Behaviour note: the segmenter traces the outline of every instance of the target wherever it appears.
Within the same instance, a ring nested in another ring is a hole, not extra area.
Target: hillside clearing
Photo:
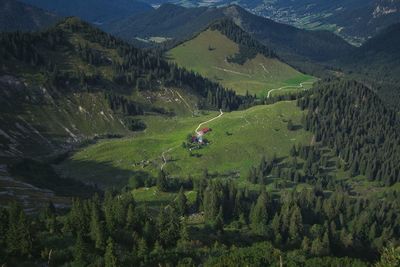
[[[145,116],[141,119],[147,122],[148,127],[145,133],[141,133],[132,138],[104,141],[81,150],[57,167],[60,172],[79,179],[104,186],[122,185],[128,183],[129,178],[139,176],[146,177],[147,175],[156,176],[160,170],[160,166],[171,175],[185,178],[190,175],[194,177],[202,175],[205,169],[213,173],[217,172],[223,176],[245,177],[250,167],[257,163],[264,154],[271,157],[275,154],[279,157],[286,157],[293,144],[303,143],[308,144],[311,139],[311,134],[301,129],[292,132],[287,129],[287,121],[292,120],[294,124],[299,125],[303,112],[297,107],[295,102],[284,101],[271,105],[257,106],[246,110],[227,113],[219,113],[214,112],[199,117],[169,118],[158,116]],[[214,130],[204,136],[209,140],[209,144],[201,149],[190,152],[181,145],[189,134],[193,133],[194,125],[206,126]]]
[[[196,37],[170,50],[168,54],[169,59],[181,66],[196,72],[221,84],[225,87],[233,89],[239,94],[244,95],[248,92],[260,96],[265,96],[265,91],[270,89],[288,86],[296,86],[300,83],[313,81],[313,77],[302,73],[275,58],[268,58],[258,53],[253,59],[247,61],[242,65],[234,63],[229,63],[227,59],[239,52],[239,46],[218,31],[207,30],[201,33]]]

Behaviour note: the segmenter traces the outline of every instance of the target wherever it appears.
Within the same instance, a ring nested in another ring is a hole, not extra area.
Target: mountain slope
[[[134,0],[115,0],[111,1],[105,0],[70,0],[66,1],[60,0],[21,0],[24,2],[56,13],[63,16],[76,16],[88,21],[95,23],[104,23],[102,22],[118,19],[151,10],[153,8],[146,3]]]
[[[400,4],[398,1],[386,0],[354,0],[350,1],[344,0],[332,1],[302,0],[296,1],[284,0],[282,1],[250,1],[242,1],[238,3],[258,14],[259,14],[284,23],[288,23],[300,27],[310,29],[328,29],[356,43],[360,44],[386,27],[393,23],[400,21]]]
[[[327,31],[309,31],[303,30],[287,25],[274,22],[268,19],[251,14],[239,6],[233,5],[221,8],[184,8],[168,4],[162,6],[156,10],[138,15],[127,20],[123,23],[115,22],[104,26],[107,31],[114,33],[123,38],[129,40],[139,37],[145,39],[152,36],[156,36],[177,41],[186,39],[203,30],[217,18],[227,18],[232,19],[245,31],[249,33],[264,44],[272,48],[282,57],[288,62],[309,72],[313,71],[312,66],[306,66],[308,61],[315,62],[321,62],[331,60],[352,50],[353,47],[336,35]],[[168,25],[168,30],[164,31],[159,25]]]
[[[327,61],[336,58],[337,56],[345,53],[352,49],[352,46],[339,37],[327,31],[309,31],[303,30],[287,25],[279,23],[273,21],[250,13],[238,6],[234,5],[225,8],[225,14],[230,17],[241,27],[262,42],[272,47],[279,53],[287,55],[295,55],[317,61]]]
[[[239,0],[234,3],[253,13],[286,24],[292,25],[301,28],[313,30],[328,30],[337,34],[355,44],[359,45],[386,27],[392,24],[400,21],[400,2],[391,0],[338,0],[332,1],[310,0],[268,0],[264,1],[260,0]],[[191,1],[183,0],[146,0],[146,2],[157,5],[168,2],[189,7],[210,7],[230,5],[233,1],[223,0],[212,1],[200,0]]]
[[[97,136],[111,136],[128,134],[132,130],[139,130],[145,127],[135,116],[149,113],[170,116],[178,112],[189,112],[186,107],[188,101],[194,106],[199,105],[210,108],[236,109],[245,102],[231,91],[227,91],[218,85],[168,63],[162,59],[160,55],[144,52],[114,38],[76,18],[68,18],[46,32],[34,33],[4,33],[0,35],[0,56],[1,60],[0,83],[1,120],[0,139],[2,157],[12,157],[45,155],[64,149],[68,149],[70,145],[79,143],[86,139],[91,139]],[[216,96],[217,102],[208,103],[205,98],[209,94]],[[183,98],[191,99],[184,102]]]
[[[123,38],[129,41],[131,41],[138,37],[142,39],[146,39],[150,37],[161,37],[177,39],[185,39],[191,36],[195,33],[205,28],[210,22],[223,17],[223,13],[222,10],[214,8],[186,8],[170,4],[165,4],[156,9],[136,16],[132,16],[122,20],[112,22],[103,26],[105,30]]]
[[[177,46],[169,51],[168,57],[177,63],[178,65],[194,71],[223,85],[224,87],[233,89],[238,93],[243,95],[247,93],[265,96],[269,90],[285,86],[294,85],[310,80],[313,78],[299,72],[280,60],[273,51],[260,44],[237,26],[231,20],[221,20],[211,25],[207,30],[202,32],[192,39]]]
[[[369,40],[362,46],[353,53],[339,60],[339,64],[351,75],[355,76],[376,88],[384,99],[398,109],[398,102],[400,99],[400,89],[399,85],[400,79],[400,53],[399,49],[400,45],[400,23],[390,26],[374,37]]]
[[[56,15],[38,8],[29,5],[13,0],[0,0],[0,31],[36,31],[41,29],[46,28],[56,23],[60,18]]]

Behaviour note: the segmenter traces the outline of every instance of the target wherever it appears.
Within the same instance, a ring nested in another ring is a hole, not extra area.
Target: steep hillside
[[[262,42],[269,45],[288,60],[293,56],[299,56],[304,59],[308,59],[316,61],[327,61],[335,58],[351,50],[353,47],[338,36],[327,31],[308,31],[299,29],[288,25],[275,22],[269,19],[254,15],[248,12],[242,8],[236,5],[225,7],[225,14],[230,17],[241,27]]]
[[[357,45],[361,44],[384,28],[392,24],[400,21],[400,2],[391,0],[340,0],[331,1],[311,0],[268,0],[264,1],[260,0],[239,0],[234,3],[253,13],[273,20],[282,23],[305,29],[314,30],[327,30],[335,33],[349,41]],[[233,1],[223,0],[212,1],[202,0],[189,1],[185,0],[145,0],[155,6],[167,2],[192,8],[197,7],[220,7],[226,5],[230,5]]]
[[[339,60],[339,65],[342,65],[349,75],[361,80],[374,87],[385,100],[397,109],[400,98],[400,89],[399,85],[400,79],[400,53],[399,49],[400,45],[400,24],[394,24],[383,30],[376,36],[367,41],[367,42],[353,53]]]
[[[149,113],[162,114],[169,116],[179,113],[190,113],[197,107],[232,109],[238,108],[245,100],[235,96],[234,92],[227,91],[218,85],[163,61],[159,55],[143,52],[106,34],[75,18],[68,18],[46,32],[36,33],[3,33],[0,37],[1,77],[0,81],[1,91],[0,95],[1,107],[1,132],[2,157],[16,157],[40,155],[48,155],[74,143],[78,143],[85,139],[97,136],[124,135],[132,131],[141,130],[146,126],[133,116]],[[210,103],[204,98],[208,95],[215,95],[214,102]]]
[[[307,72],[316,72],[320,74],[324,71],[324,67],[316,64],[334,59],[352,50],[354,48],[342,39],[329,31],[309,31],[303,30],[254,15],[236,5],[218,8],[185,8],[169,4],[166,4],[153,11],[144,13],[126,20],[121,23],[118,21],[103,26],[106,30],[128,40],[138,39],[147,41],[152,40],[151,37],[162,37],[164,41],[169,40],[176,41],[185,40],[202,31],[217,18],[228,18],[234,20],[237,25],[267,46],[272,48],[286,61]],[[159,25],[167,25],[166,29]]]
[[[34,31],[46,28],[56,23],[60,18],[56,15],[47,11],[13,0],[0,0],[0,31],[5,31],[9,32],[14,31]]]
[[[260,96],[266,96],[270,90],[292,85],[297,86],[301,83],[311,81],[312,77],[303,74],[283,62],[271,51],[254,40],[233,23],[228,20],[224,20],[213,24],[209,29],[201,33],[194,38],[177,46],[168,52],[168,57],[179,65],[188,69],[192,70],[221,84],[225,87],[234,89],[238,93],[244,95],[248,93]]]
[[[386,0],[355,0],[349,1],[345,0],[333,1],[302,0],[297,1],[282,0],[284,1],[254,1],[256,2],[241,1],[240,4],[256,13],[273,19],[281,22],[291,24],[302,28],[311,29],[327,29],[338,34],[355,43],[360,44],[377,33],[384,28],[392,24],[400,21],[400,4],[398,1]]]
[[[186,8],[170,4],[164,4],[157,9],[121,20],[114,21],[108,24],[102,26],[105,30],[123,38],[129,41],[132,41],[139,37],[141,40],[152,41],[151,37],[161,37],[163,41],[174,39],[182,40],[191,36],[195,33],[207,27],[210,23],[210,22],[223,17],[223,13],[222,10],[214,8]]]
[[[146,3],[134,0],[115,0],[111,1],[105,0],[87,0],[83,1],[79,0],[70,0],[66,1],[62,0],[21,0],[21,1],[56,13],[63,16],[76,16],[88,21],[99,24],[116,19],[119,19],[146,11],[152,10],[152,7]]]

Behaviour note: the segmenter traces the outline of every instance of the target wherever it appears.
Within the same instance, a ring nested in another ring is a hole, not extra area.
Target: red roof
[[[210,131],[212,131],[212,129],[210,128],[204,128],[200,130],[201,132],[206,133]]]

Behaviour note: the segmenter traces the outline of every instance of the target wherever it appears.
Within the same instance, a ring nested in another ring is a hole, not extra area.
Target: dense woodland
[[[161,52],[140,50],[74,18],[68,18],[50,30],[38,33],[0,33],[1,74],[23,75],[25,71],[33,73],[38,84],[47,88],[54,98],[81,91],[100,92],[112,111],[123,118],[125,124],[131,131],[144,130],[147,126],[136,117],[151,112],[172,116],[173,112],[139,103],[131,93],[154,92],[164,87],[177,87],[186,89],[198,96],[200,109],[222,109],[228,111],[285,100],[297,100],[298,107],[306,112],[301,125],[286,120],[288,131],[295,131],[302,128],[315,134],[310,145],[293,145],[288,156],[284,158],[263,156],[249,171],[245,180],[220,176],[204,170],[202,177],[173,177],[161,170],[157,177],[133,177],[122,191],[102,190],[71,179],[59,177],[50,165],[26,159],[9,167],[10,174],[23,181],[53,190],[57,195],[74,197],[70,208],[56,208],[52,203],[38,212],[27,211],[14,202],[7,208],[0,208],[0,264],[7,266],[199,266],[400,266],[400,193],[391,187],[400,181],[400,121],[397,113],[387,108],[374,92],[360,83],[344,80],[328,80],[318,83],[311,91],[262,99],[251,95],[239,96],[234,92],[166,61]],[[260,44],[226,18],[211,25],[211,30],[218,30],[239,44],[239,53],[228,60],[241,64],[260,53],[268,57],[277,57],[273,50]],[[136,200],[132,189],[143,187],[156,187],[159,192],[173,193],[177,196],[169,203],[153,206]],[[357,194],[347,181],[360,176],[386,189],[378,194]],[[70,67],[69,57],[90,67],[90,71],[80,71]],[[195,200],[189,200],[185,193],[190,191],[195,194]],[[338,170],[350,177],[335,177]],[[272,184],[274,191],[265,190]],[[82,41],[78,43],[71,42],[74,38]]]
[[[88,90],[97,90],[107,86],[108,79],[98,71],[94,72],[78,72],[73,69],[65,69],[63,63],[53,58],[64,58],[66,52],[75,54],[83,61],[97,67],[107,65],[112,67],[112,81],[124,88],[136,88],[140,90],[157,90],[161,86],[186,87],[200,96],[200,106],[204,108],[211,108],[229,110],[234,110],[250,104],[255,100],[251,97],[245,97],[237,96],[234,91],[225,89],[219,85],[191,72],[185,70],[165,61],[162,54],[158,52],[149,52],[135,48],[75,18],[69,18],[47,31],[39,33],[1,33],[0,38],[0,56],[3,69],[12,69],[12,65],[15,60],[20,61],[31,67],[35,66],[40,68],[40,72],[45,76],[45,85],[51,88],[60,88],[64,90],[74,84],[81,88]],[[116,51],[123,61],[110,59],[104,52],[94,48],[91,44],[99,44],[105,49]],[[76,46],[68,40],[76,34],[86,39],[86,44]]]
[[[381,181],[386,185],[391,185],[400,181],[400,142],[399,136],[400,122],[397,113],[386,108],[376,94],[362,84],[351,81],[336,81],[317,85],[318,89],[298,101],[298,105],[303,109],[309,109],[305,121],[305,128],[315,133],[315,141],[332,148],[337,156],[345,161],[353,177],[361,174],[366,175],[368,179]]]
[[[287,266],[349,266],[365,266],[367,261],[377,260],[377,252],[394,242],[399,235],[400,196],[396,192],[385,194],[384,199],[353,198],[339,188],[333,193],[329,195],[317,189],[287,192],[278,197],[272,196],[264,190],[257,192],[237,188],[233,182],[220,182],[204,176],[201,180],[193,181],[193,189],[198,193],[195,203],[189,203],[185,195],[182,186],[173,203],[159,209],[157,213],[143,205],[135,202],[130,193],[115,194],[108,192],[102,197],[95,195],[89,200],[74,199],[70,210],[66,212],[57,211],[51,204],[36,216],[28,215],[15,203],[8,209],[0,209],[0,231],[1,257],[11,265],[24,259],[28,262],[33,260],[38,264],[46,262],[52,266],[68,263],[76,266],[152,266],[167,264],[177,266],[194,266],[201,263],[207,266],[242,266],[248,264],[259,266],[267,264],[275,266],[282,260]],[[204,214],[205,223],[202,228],[190,223],[198,212]],[[168,182],[157,179],[157,185],[160,190],[170,190]],[[264,248],[261,255],[259,248]]]
[[[231,40],[239,45],[239,52],[233,56],[227,59],[231,62],[239,64],[244,64],[248,60],[252,59],[259,53],[263,55],[268,58],[273,58],[278,57],[273,50],[260,43],[243,30],[238,26],[230,19],[222,19],[212,24],[210,27],[211,30],[217,30],[227,37]]]

